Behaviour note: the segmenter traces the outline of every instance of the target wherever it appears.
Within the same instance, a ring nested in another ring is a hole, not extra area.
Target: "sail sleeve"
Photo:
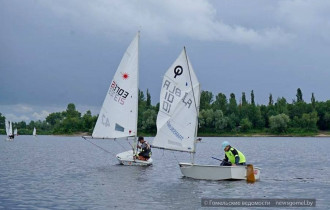
[[[119,65],[111,82],[98,117],[92,136],[95,138],[119,138],[137,135],[137,118],[138,96],[138,56],[139,34],[138,33],[127,49]]]
[[[153,143],[153,147],[161,148],[171,150],[175,150],[189,152],[195,152],[195,143],[197,123],[197,119],[199,107],[199,99],[200,95],[199,90],[199,83],[194,71],[184,50],[183,51],[174,63],[168,70],[165,75],[162,84],[160,96],[160,105],[157,120],[157,134],[154,139]]]

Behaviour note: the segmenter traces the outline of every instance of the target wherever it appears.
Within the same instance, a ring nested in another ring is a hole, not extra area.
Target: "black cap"
[[[137,141],[144,140],[144,137],[140,136],[138,139],[139,140]]]

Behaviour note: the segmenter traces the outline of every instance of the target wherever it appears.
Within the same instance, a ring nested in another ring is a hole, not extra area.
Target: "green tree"
[[[222,93],[219,93],[216,97],[216,98],[212,105],[213,105],[214,110],[220,110],[224,113],[227,113],[227,110],[228,102],[226,97],[227,96]]]
[[[298,87],[296,96],[297,98],[297,102],[303,102],[303,96],[302,92],[300,88],[299,89]]]
[[[314,112],[310,113],[305,113],[302,115],[301,122],[301,127],[307,129],[307,130],[316,131],[317,129],[317,123],[318,119],[317,112]]]
[[[149,92],[147,88],[147,96],[146,103],[146,107],[148,110],[151,106],[151,97]]]
[[[88,132],[90,132],[91,133],[96,123],[97,119],[96,117],[93,117],[90,110],[89,110],[83,115],[82,119],[82,123],[83,131]]]
[[[214,127],[214,113],[212,109],[208,109],[206,110],[204,109],[200,111],[199,116],[199,123],[201,127],[201,130],[205,129],[209,131],[213,129]]]
[[[272,93],[271,95],[270,93],[269,98],[268,106],[272,106],[274,102],[273,100]]]
[[[248,103],[246,97],[245,92],[242,92],[242,100],[241,98],[242,102],[242,106],[246,106]]]
[[[148,133],[156,134],[156,119],[157,115],[156,111],[152,109],[147,109],[149,110],[144,111],[143,115],[142,124],[142,130]]]
[[[237,102],[235,96],[235,95],[236,94],[232,93],[231,92],[230,97],[228,109],[228,113],[231,114],[236,114],[234,115],[238,116],[238,111]]]
[[[255,105],[254,95],[254,91],[252,89],[251,94],[251,104],[254,105]]]
[[[62,113],[58,112],[53,113],[49,114],[46,118],[46,122],[48,123],[52,126],[53,126],[57,123],[62,121],[60,120],[63,120],[63,116]]]
[[[287,131],[289,120],[290,122],[290,118],[287,115],[283,114],[278,114],[280,115],[272,116],[269,119],[269,123],[271,131],[275,132],[276,133],[282,133]]]
[[[249,120],[248,118],[245,118],[240,121],[241,131],[245,132],[251,129],[252,128],[252,124]]]
[[[288,111],[286,99],[283,96],[282,98],[278,98],[276,103],[275,104],[275,109],[276,113],[280,114],[285,113],[283,114],[288,114]]]
[[[73,103],[69,103],[67,107],[65,116],[68,118],[79,118],[81,117],[81,113],[77,111],[75,105]]]
[[[314,95],[314,93],[312,93],[311,102],[313,110],[315,110],[316,102]]]
[[[6,117],[1,114],[3,113],[0,113],[0,128],[5,128],[5,125]]]
[[[214,116],[214,126],[216,131],[224,131],[228,124],[229,119],[222,114],[224,113],[220,110],[216,110],[216,112],[215,110],[213,114]]]
[[[330,112],[326,112],[324,116],[325,127],[323,128],[330,130]]]
[[[201,92],[200,103],[200,110],[206,109],[210,109],[211,108],[211,104],[213,99],[213,95],[212,92],[207,91],[203,91]]]

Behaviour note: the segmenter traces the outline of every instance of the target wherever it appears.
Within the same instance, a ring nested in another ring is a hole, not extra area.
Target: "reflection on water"
[[[263,137],[253,138],[203,138],[202,142],[197,144],[196,162],[203,164],[220,164],[210,157],[217,157],[222,159],[224,154],[221,150],[221,142],[225,139],[244,153],[248,162],[261,168],[261,180],[253,184],[248,184],[244,181],[213,181],[195,180],[183,177],[178,166],[179,161],[190,162],[190,154],[153,149],[153,155],[154,165],[150,167],[128,166],[118,165],[113,155],[123,151],[122,145],[129,149],[129,144],[125,141],[119,143],[108,140],[93,140],[93,142],[111,152],[112,154],[107,153],[78,137],[67,137],[39,136],[35,139],[31,136],[19,136],[12,142],[0,140],[0,209],[34,209],[38,208],[55,209],[107,209],[111,208],[122,209],[134,208],[139,209],[162,209],[169,208],[192,209],[201,208],[201,198],[317,198],[317,208],[326,209],[330,204],[327,199],[330,192],[330,165],[328,158],[329,138],[267,138]],[[152,142],[150,137],[147,141]]]

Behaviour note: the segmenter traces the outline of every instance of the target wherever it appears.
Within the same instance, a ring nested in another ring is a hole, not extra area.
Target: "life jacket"
[[[225,153],[228,158],[229,162],[232,162],[230,163],[235,164],[235,158],[238,155],[239,157],[239,163],[244,163],[246,162],[245,157],[240,151],[232,147],[229,147],[231,148],[227,151]],[[236,150],[238,154],[236,155],[236,156],[231,152],[234,150]]]

